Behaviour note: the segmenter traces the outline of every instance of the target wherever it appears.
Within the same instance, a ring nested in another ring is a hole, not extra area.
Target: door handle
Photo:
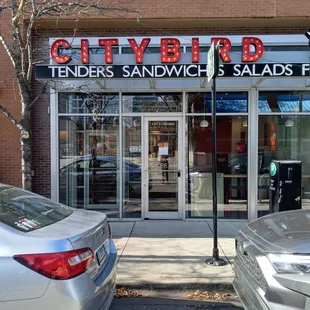
[[[144,184],[142,184],[146,187],[148,183],[148,172],[146,171],[144,171]]]
[[[181,177],[181,172],[182,171],[178,170],[178,177]]]

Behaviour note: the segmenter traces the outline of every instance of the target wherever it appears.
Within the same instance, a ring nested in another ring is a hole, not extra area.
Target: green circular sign
[[[273,163],[271,163],[270,168],[270,175],[273,176],[276,174],[277,170],[276,165]]]

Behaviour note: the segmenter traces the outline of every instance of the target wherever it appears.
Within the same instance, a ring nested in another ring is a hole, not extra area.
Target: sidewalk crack
[[[130,238],[131,238],[136,222],[134,222],[134,223],[131,230],[126,242],[124,247],[122,251],[121,252],[121,253],[118,258],[118,262],[117,260],[118,264],[120,260],[123,255],[124,252],[128,244]]]

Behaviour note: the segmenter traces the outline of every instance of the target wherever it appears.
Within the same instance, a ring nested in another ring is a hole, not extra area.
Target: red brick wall
[[[139,16],[143,19],[170,19],[174,18],[185,19],[207,19],[226,18],[230,19],[237,18],[279,18],[310,17],[310,2],[306,0],[229,0],[231,1],[223,0],[195,0],[191,1],[185,0],[143,0],[117,1],[104,0],[100,2],[103,5],[113,3],[113,8],[125,8],[137,12],[129,15],[119,11],[111,12],[103,11],[100,17],[105,19],[110,18],[126,18]],[[87,17],[82,15],[78,18],[87,19]]]
[[[4,183],[21,186],[21,155],[20,148],[19,131],[0,110],[0,183]],[[19,97],[17,85],[15,82],[13,67],[1,43],[0,44],[0,105],[6,107],[13,116],[19,120],[21,107]],[[9,12],[0,13],[0,33],[9,38],[11,37],[9,24],[6,22],[9,17]]]

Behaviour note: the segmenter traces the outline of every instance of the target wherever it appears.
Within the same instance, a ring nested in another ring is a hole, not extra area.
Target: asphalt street
[[[164,298],[123,298],[119,299],[114,299],[114,300],[109,310],[173,310],[184,310],[199,309],[222,310],[243,310],[243,308],[234,303],[223,303],[208,301],[194,301],[174,299]]]

